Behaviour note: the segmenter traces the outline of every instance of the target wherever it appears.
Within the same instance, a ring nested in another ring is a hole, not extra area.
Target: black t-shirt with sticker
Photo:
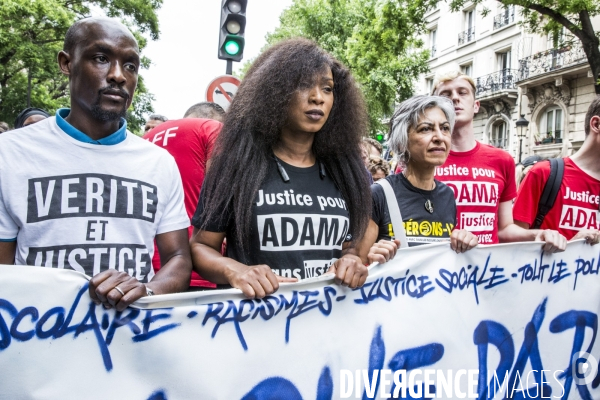
[[[323,274],[335,260],[341,257],[343,243],[348,240],[349,222],[349,214],[347,206],[335,184],[327,175],[322,178],[319,171],[319,163],[307,168],[299,168],[280,161],[289,178],[289,182],[284,182],[278,171],[275,160],[270,160],[267,175],[260,187],[256,198],[252,204],[252,224],[250,232],[249,254],[243,254],[240,244],[236,241],[234,217],[232,209],[227,210],[222,217],[208,222],[206,226],[202,227],[203,193],[201,194],[197,210],[191,222],[197,228],[212,232],[225,232],[227,240],[227,256],[247,265],[267,264],[274,272],[282,276],[304,279]]]
[[[444,241],[449,239],[456,222],[456,206],[453,191],[448,186],[436,180],[434,189],[430,191],[416,189],[403,174],[395,174],[386,178],[394,190],[403,220],[409,246],[413,246]],[[378,239],[391,240],[394,234],[385,195],[382,187],[374,183],[371,187],[373,202],[372,218],[379,228]],[[433,203],[434,213],[429,213],[425,208],[425,203],[428,198]]]

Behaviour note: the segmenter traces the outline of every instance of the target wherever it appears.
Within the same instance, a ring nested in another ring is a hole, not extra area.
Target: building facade
[[[497,0],[487,0],[482,5],[467,5],[460,12],[451,12],[447,3],[439,2],[437,7],[426,14],[428,32],[424,40],[431,53],[429,73],[421,77],[419,93],[431,93],[435,75],[457,69],[472,77],[476,84],[476,97],[482,105],[474,120],[474,128],[477,140],[504,149],[512,155],[516,162],[530,155],[537,154],[544,157],[566,156],[575,152],[584,141],[584,119],[588,106],[595,96],[592,74],[586,57],[578,40],[565,33],[554,37],[528,33],[520,23],[521,17],[519,8],[514,6],[503,7]],[[529,122],[528,128],[519,133],[515,123],[523,114]],[[484,8],[491,10],[486,16],[481,15]],[[598,27],[600,21],[596,19],[592,22]]]

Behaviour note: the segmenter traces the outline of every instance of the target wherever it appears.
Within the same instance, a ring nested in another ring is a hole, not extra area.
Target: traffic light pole
[[[226,60],[227,64],[226,67],[226,74],[228,75],[232,75],[232,60]]]

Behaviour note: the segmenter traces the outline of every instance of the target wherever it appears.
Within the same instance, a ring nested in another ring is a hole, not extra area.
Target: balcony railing
[[[505,11],[499,14],[494,17],[493,28],[494,30],[498,29],[514,22],[515,20],[515,11],[514,6],[509,6]]]
[[[558,49],[552,49],[534,54],[528,57],[519,60],[519,70],[518,81],[523,80],[538,75],[587,61],[587,58],[580,44],[571,44]]]
[[[436,46],[434,45],[432,45],[430,49],[430,58],[435,58],[436,56]]]
[[[458,46],[468,43],[474,40],[475,36],[475,27],[473,27],[461,33],[459,33],[458,38]]]
[[[480,77],[476,78],[476,96],[478,97],[491,94],[498,91],[505,90],[516,89],[516,80],[518,71],[513,69],[505,69]]]

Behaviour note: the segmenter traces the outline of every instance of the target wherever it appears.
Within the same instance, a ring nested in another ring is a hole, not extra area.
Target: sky
[[[155,112],[164,115],[170,119],[182,118],[186,110],[192,105],[205,100],[206,88],[212,79],[225,73],[226,61],[217,59],[221,0],[165,0],[158,14],[161,34],[158,41],[149,41],[143,53],[152,60],[150,69],[141,71],[148,89],[155,97],[153,104]],[[265,34],[273,31],[279,24],[279,14],[292,4],[292,0],[248,0],[247,8],[244,59],[240,63],[233,62],[234,72],[240,68],[244,62],[257,56],[260,50],[265,44]]]

